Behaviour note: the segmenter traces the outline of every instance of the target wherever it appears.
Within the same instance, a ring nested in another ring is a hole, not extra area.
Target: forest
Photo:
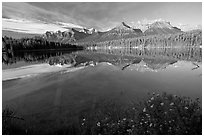
[[[40,37],[26,38],[16,39],[9,37],[5,36],[3,37],[2,38],[2,51],[5,52],[10,52],[8,53],[15,51],[24,51],[37,50],[35,51],[42,50],[54,50],[77,49],[83,49],[83,47],[65,43],[55,42],[52,41],[52,42],[46,40],[46,39]]]
[[[138,37],[113,40],[109,40],[100,42],[87,42],[77,43],[80,45],[88,46],[107,47],[111,46],[114,47],[137,47],[147,47],[145,48],[154,47],[172,47],[195,46],[197,47],[202,45],[202,31],[190,31],[192,32],[187,32],[174,34],[162,35],[156,35],[144,36]]]

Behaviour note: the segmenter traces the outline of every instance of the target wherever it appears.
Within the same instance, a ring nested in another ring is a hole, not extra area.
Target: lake
[[[3,107],[10,107],[16,110],[18,114],[24,117],[31,117],[41,123],[52,122],[68,116],[70,121],[85,112],[90,112],[98,108],[102,102],[106,102],[115,101],[124,106],[132,103],[141,101],[147,97],[147,94],[153,92],[160,93],[164,92],[181,96],[186,96],[194,99],[198,98],[202,99],[202,48],[194,48],[190,47],[184,48],[107,48],[89,47],[88,49],[81,51],[67,51],[37,52],[19,52],[8,55],[3,52],[3,70],[2,95]],[[48,64],[50,58],[63,58],[75,57],[76,65],[68,64],[64,65],[56,64],[51,66]]]

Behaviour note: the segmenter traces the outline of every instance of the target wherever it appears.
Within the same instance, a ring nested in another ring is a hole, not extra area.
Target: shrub
[[[198,98],[194,101],[189,98],[185,97],[177,97],[179,96],[164,93],[160,94],[151,93],[144,102],[141,102],[138,104],[135,103],[127,105],[123,105],[118,102],[114,101],[109,102],[105,101],[100,102],[100,103],[95,110],[86,111],[79,116],[77,121],[72,121],[65,125],[57,125],[57,129],[50,128],[51,125],[46,125],[44,128],[47,126],[46,133],[55,134],[92,134],[117,135],[122,135],[141,134],[139,135],[148,134],[152,135],[155,134],[159,135],[162,134],[168,135],[183,134],[187,134],[191,135],[196,134],[202,135],[202,113],[201,106],[200,102]],[[7,108],[3,110],[3,127],[2,134],[39,134],[38,131],[42,131],[40,125],[34,127],[39,129],[27,128],[32,126],[30,125],[22,124],[23,119],[15,116],[15,112]],[[67,119],[63,119],[64,122],[67,122]]]
[[[200,105],[199,99],[196,99],[196,101],[193,101],[189,98],[185,97],[179,97],[175,95],[171,95],[164,93],[161,95],[157,94],[156,96],[154,93],[149,98],[144,104],[144,108],[140,111],[138,118],[139,119],[137,127],[138,131],[136,132],[139,134],[202,134],[202,111]]]

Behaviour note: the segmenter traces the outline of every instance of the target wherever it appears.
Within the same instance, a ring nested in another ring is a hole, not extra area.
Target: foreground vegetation
[[[57,128],[48,128],[52,125],[48,124],[47,123],[47,127],[36,126],[35,129],[32,122],[27,122],[28,120],[22,118],[16,115],[13,110],[6,108],[3,111],[3,126],[2,133],[5,134],[106,134],[113,135],[120,134],[124,134],[128,135],[135,134],[152,134],[163,134],[167,135],[184,134],[202,134],[202,112],[199,98],[193,101],[189,98],[185,97],[181,97],[174,95],[164,93],[162,94],[151,93],[144,101],[138,104],[132,103],[134,104],[123,106],[116,102],[107,102],[100,107],[93,111],[89,112],[84,112],[79,115],[77,121],[70,123],[66,123],[66,119],[64,119],[65,125],[57,125]]]

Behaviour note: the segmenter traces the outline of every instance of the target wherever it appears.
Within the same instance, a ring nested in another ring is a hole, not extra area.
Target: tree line
[[[68,49],[80,49],[84,48],[82,46],[78,46],[66,43],[55,42],[53,41],[49,41],[41,37],[27,38],[16,39],[9,37],[5,36],[3,37],[2,38],[2,51],[5,52],[10,52],[8,53],[15,51],[22,51],[39,50],[51,50],[53,49],[57,50]]]
[[[189,32],[173,34],[161,35],[156,35],[144,36],[138,37],[113,40],[109,40],[100,42],[90,42],[78,43],[79,45],[83,45],[89,47],[89,46],[106,47],[147,47],[180,47],[185,46],[183,47],[190,46],[198,47],[202,45],[202,31],[195,31],[193,32]]]

